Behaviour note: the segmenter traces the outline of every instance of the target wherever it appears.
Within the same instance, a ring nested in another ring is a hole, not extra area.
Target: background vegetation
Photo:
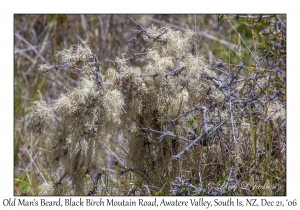
[[[40,193],[38,188],[44,181],[43,179],[55,181],[59,179],[63,171],[54,171],[51,167],[50,151],[46,144],[47,134],[41,135],[27,131],[23,119],[28,112],[27,108],[31,106],[31,102],[42,99],[51,104],[62,93],[72,90],[77,85],[81,75],[71,71],[52,71],[45,75],[39,75],[37,70],[40,64],[57,65],[59,60],[54,54],[70,45],[86,42],[101,61],[106,59],[113,60],[125,53],[129,56],[133,53],[144,51],[143,46],[126,41],[132,37],[131,28],[135,26],[130,17],[146,27],[151,25],[166,26],[178,30],[193,29],[197,30],[198,49],[216,73],[218,68],[226,71],[237,66],[241,63],[248,68],[257,68],[257,58],[264,69],[276,72],[270,93],[277,91],[281,93],[276,99],[284,107],[286,87],[285,76],[286,49],[285,42],[286,19],[285,15],[157,15],[15,15],[14,78],[14,113],[15,131],[14,135],[15,145],[14,158],[15,178],[15,195],[36,195]],[[280,188],[269,190],[260,190],[238,191],[237,195],[285,195],[286,172],[285,149],[285,117],[283,117],[280,125],[271,121],[263,124],[259,122],[258,118],[250,116],[251,132],[252,143],[261,136],[261,141],[266,143],[262,147],[256,148],[257,144],[253,144],[253,151],[264,151],[262,156],[257,155],[247,149],[243,150],[245,156],[252,156],[251,160],[258,158],[262,163],[257,171],[245,170],[232,172],[229,165],[222,169],[211,166],[209,170],[200,171],[204,189],[217,195],[226,194],[235,192],[224,191],[224,184],[228,183],[227,179],[238,179],[242,176],[249,181],[256,175],[266,182],[260,184],[278,184]],[[145,184],[144,178],[131,176],[131,171],[120,177],[112,184],[109,179],[104,176],[103,183],[110,188],[96,192],[103,195],[114,195],[118,194],[129,195],[149,194],[156,195],[187,195],[192,186],[199,186],[199,179],[192,170],[183,177],[171,181],[165,186],[155,186],[148,183],[147,188],[142,188]],[[68,180],[64,180],[63,194],[73,194],[68,185]],[[112,62],[102,62],[102,67],[104,72],[112,66]],[[212,178],[209,176],[217,170],[222,171],[220,176]],[[202,150],[203,155],[209,153],[206,148]],[[87,178],[87,193],[90,185],[88,177]],[[137,61],[132,60],[132,65],[137,65]],[[176,189],[172,188],[177,181]],[[248,167],[252,168],[250,162]],[[189,182],[191,186],[187,187]]]

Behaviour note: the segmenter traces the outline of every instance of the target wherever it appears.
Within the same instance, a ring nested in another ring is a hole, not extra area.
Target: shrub
[[[233,68],[220,62],[215,70],[208,65],[198,49],[198,42],[195,31],[187,29],[183,32],[166,27],[158,28],[154,26],[146,28],[134,21],[136,25],[133,29],[135,33],[129,42],[143,39],[146,44],[146,51],[128,57],[124,54],[112,61],[112,66],[104,72],[97,58],[86,44],[73,45],[57,53],[60,62],[58,66],[41,65],[40,70],[45,75],[48,71],[65,69],[81,74],[80,82],[76,88],[59,96],[55,103],[48,105],[43,101],[35,102],[26,118],[28,130],[49,133],[49,146],[52,150],[52,164],[57,168],[62,167],[64,172],[60,179],[52,184],[44,183],[40,188],[42,194],[62,194],[63,190],[58,190],[64,178],[69,178],[71,182],[72,194],[79,195],[90,194],[112,194],[125,195],[124,191],[128,191],[132,194],[158,194],[163,190],[178,195],[199,194],[225,195],[274,194],[272,190],[260,190],[240,188],[233,190],[239,183],[253,180],[262,184],[285,183],[282,175],[285,171],[285,157],[284,153],[285,139],[285,101],[279,100],[286,93],[275,87],[278,78],[277,71],[262,67],[261,63],[256,63],[257,68],[247,67],[241,62]],[[133,65],[129,62],[142,56],[145,57],[143,64]],[[122,185],[117,177],[130,173],[131,177],[123,180]],[[86,175],[90,175],[91,183],[86,185]],[[129,180],[138,180],[134,184],[125,182]],[[279,168],[273,169],[270,164],[274,164]],[[275,178],[279,173],[281,178]]]

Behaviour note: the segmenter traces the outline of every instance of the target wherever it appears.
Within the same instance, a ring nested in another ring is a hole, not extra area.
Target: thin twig
[[[138,56],[143,55],[147,55],[147,52],[143,53],[132,53],[132,55],[130,59],[133,59]]]
[[[66,172],[59,178],[60,179],[53,183],[56,187],[57,186],[60,185],[62,180],[66,177],[67,173]]]
[[[30,44],[27,40],[23,38],[20,34],[16,33],[15,34],[16,38],[17,37],[24,42],[42,59],[43,63],[44,62],[49,65],[50,65],[48,61],[38,52],[34,46]]]
[[[40,73],[41,74],[47,73],[48,71],[55,70],[64,69],[64,70],[68,69],[72,69],[80,71],[82,71],[82,69],[74,67],[75,66],[71,66],[68,64],[63,64],[65,65],[61,65],[57,66],[57,65],[50,67],[52,68],[47,69]]]
[[[26,151],[31,160],[37,169],[39,173],[43,179],[46,184],[48,182],[46,180],[37,166],[34,161],[27,148],[26,147]],[[23,137],[19,128],[20,137],[21,135],[22,142],[24,142]]]
[[[270,118],[278,111],[284,107],[285,105],[286,104],[283,105],[272,112],[269,116],[264,119],[264,123],[268,121],[269,119]]]
[[[260,69],[261,68],[262,68],[258,60],[257,59],[257,58],[248,46],[241,36],[240,33],[238,33],[236,29],[232,24],[228,18],[228,21],[231,26],[238,35],[239,37],[242,41],[251,54],[253,58],[254,58],[256,62]]]
[[[200,135],[191,143],[178,154],[172,157],[172,159],[176,161],[180,159],[180,157],[186,153],[186,152],[190,150],[190,148],[198,144],[195,144],[202,139],[204,137],[206,137],[210,135],[224,124],[227,120],[224,120],[221,122],[211,130],[208,134],[206,133],[205,132]]]
[[[176,76],[182,71],[186,68],[184,67],[179,67],[181,68],[177,68],[172,70],[164,75],[164,77],[166,77],[170,75],[171,76]]]
[[[140,129],[144,131],[145,133],[146,131],[146,134],[150,132],[153,133],[161,134],[160,138],[159,136],[158,138],[160,143],[162,141],[164,137],[170,136],[170,137],[178,139],[191,143],[194,141],[190,140],[189,140],[180,136],[176,135],[165,130],[164,131],[164,132],[152,129],[153,128],[144,128]]]
[[[232,132],[233,141],[235,145],[238,143],[235,136],[234,124],[233,115],[232,104],[231,99],[230,86],[228,89],[229,103],[229,107],[230,105],[229,110],[230,118],[231,122]]]

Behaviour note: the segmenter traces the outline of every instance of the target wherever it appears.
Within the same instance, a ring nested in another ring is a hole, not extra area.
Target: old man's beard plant
[[[157,28],[153,26],[146,29],[137,23],[133,30],[137,32],[128,42],[141,38],[145,40],[147,49],[145,53],[135,54],[131,57],[122,56],[112,61],[112,67],[103,72],[97,56],[93,54],[87,45],[74,45],[57,53],[61,64],[56,66],[41,65],[41,77],[53,70],[68,69],[82,75],[78,86],[71,91],[60,95],[54,103],[48,105],[42,101],[34,102],[31,110],[26,117],[27,128],[38,133],[45,132],[49,135],[48,142],[52,152],[52,163],[55,168],[62,167],[64,172],[56,182],[41,184],[41,194],[48,195],[62,194],[58,189],[64,178],[68,178],[71,182],[73,193],[77,195],[96,194],[99,190],[99,185],[104,186],[103,177],[104,172],[112,184],[120,174],[132,173],[133,177],[140,177],[142,182],[156,186],[160,188],[168,183],[167,189],[171,189],[170,182],[183,175],[190,176],[190,181],[199,180],[200,169],[209,163],[215,163],[221,166],[212,165],[211,181],[221,178],[229,167],[238,162],[244,162],[238,154],[244,149],[239,149],[237,137],[243,130],[246,139],[238,139],[243,143],[247,143],[251,149],[250,132],[250,124],[238,130],[237,125],[250,116],[235,105],[239,103],[236,93],[241,94],[251,90],[243,87],[243,82],[238,82],[239,71],[237,67],[232,74],[218,74],[211,69],[197,50],[198,41],[193,30],[187,30],[185,32],[175,31],[169,28]],[[144,58],[144,65],[131,66],[128,61],[141,56]],[[85,178],[87,174],[91,176],[92,186],[87,192]],[[283,115],[278,111],[273,117],[277,119]],[[262,79],[257,82],[263,86],[267,82]],[[208,146],[210,152],[203,152],[203,148]],[[275,103],[271,106],[278,108],[280,104]],[[58,116],[60,120],[52,121]]]

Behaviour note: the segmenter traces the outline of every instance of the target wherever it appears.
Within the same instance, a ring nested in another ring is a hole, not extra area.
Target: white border
[[[299,26],[300,20],[295,1],[261,0],[242,1],[238,0],[225,1],[220,0],[206,1],[193,1],[189,0],[179,1],[164,1],[160,0],[134,1],[92,1],[88,0],[82,1],[68,1],[56,0],[46,1],[28,0],[26,1],[11,1],[7,3],[1,3],[1,16],[0,21],[1,31],[0,35],[1,45],[1,74],[0,89],[1,93],[0,126],[0,163],[1,170],[0,177],[0,204],[2,207],[4,198],[13,198],[13,116],[14,97],[13,96],[13,63],[13,41],[14,37],[13,32],[13,14],[18,13],[73,13],[77,14],[84,13],[124,13],[128,14],[133,13],[139,14],[152,13],[171,13],[175,14],[182,13],[194,14],[238,13],[287,13],[287,83],[288,81],[287,90],[287,157],[288,161],[287,166],[287,197],[268,197],[268,200],[290,200],[298,198],[299,203],[299,181],[298,177],[300,172],[298,159],[300,146],[298,137],[299,125],[298,113],[300,105],[298,101],[299,91],[296,84],[299,83],[299,42]],[[40,199],[40,197],[30,197],[29,200]],[[240,199],[245,199],[248,197],[240,197]],[[166,199],[176,199],[170,197]],[[136,209],[141,207],[133,207]]]

